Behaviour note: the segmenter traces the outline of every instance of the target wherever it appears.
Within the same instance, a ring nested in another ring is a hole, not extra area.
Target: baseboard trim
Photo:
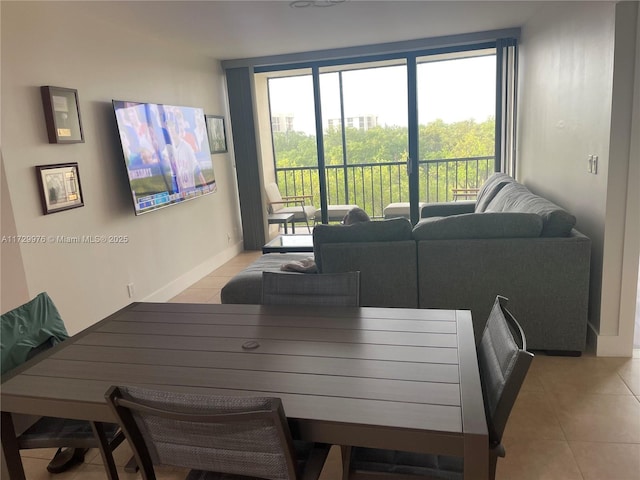
[[[616,335],[602,335],[598,333],[593,325],[589,323],[587,331],[587,351],[591,352],[600,357],[633,357],[633,335],[629,336],[624,334]]]
[[[220,267],[227,262],[243,251],[243,243],[239,242],[205,261],[196,267],[177,278],[165,286],[159,289],[142,299],[145,302],[166,302],[177,295],[196,282],[200,280],[214,270]]]

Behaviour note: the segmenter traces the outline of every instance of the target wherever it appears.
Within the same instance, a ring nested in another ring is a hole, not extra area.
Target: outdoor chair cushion
[[[32,350],[37,348],[44,344],[54,344],[64,341],[68,336],[64,323],[56,307],[46,292],[42,292],[32,300],[6,313],[1,316],[1,370],[3,374],[27,361]]]
[[[342,221],[345,216],[351,210],[359,207],[355,204],[342,204],[338,205],[328,205],[327,207],[328,217],[328,221]]]
[[[397,202],[388,204],[383,210],[383,215],[385,219],[389,219],[399,217],[403,217],[408,219],[410,216],[410,202]],[[428,204],[425,202],[418,202],[418,211],[420,212],[423,207]]]

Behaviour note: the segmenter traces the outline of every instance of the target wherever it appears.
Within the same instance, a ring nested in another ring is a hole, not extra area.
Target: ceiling
[[[408,40],[521,26],[544,2],[508,1],[380,1],[350,0],[328,7],[292,8],[287,1],[264,0],[260,1],[97,1],[69,2],[74,13],[92,17],[94,21],[107,22],[119,29],[133,30],[138,34],[158,38],[178,48],[187,48],[219,60],[243,58]]]

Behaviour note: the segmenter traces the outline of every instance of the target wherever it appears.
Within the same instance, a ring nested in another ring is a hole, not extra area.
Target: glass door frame
[[[495,171],[513,169],[515,165],[515,148],[505,156],[505,140],[510,146],[515,144],[515,128],[510,129],[508,125],[513,125],[513,118],[505,127],[505,119],[511,107],[515,114],[515,101],[510,107],[505,90],[513,81],[517,72],[517,38],[506,38],[491,41],[378,55],[370,55],[328,60],[261,66],[254,67],[254,73],[282,72],[288,70],[311,69],[314,100],[319,185],[322,223],[328,223],[328,205],[323,123],[320,86],[320,67],[361,64],[389,60],[404,60],[407,68],[408,134],[408,155],[407,168],[409,187],[410,219],[413,225],[420,220],[419,203],[420,190],[418,165],[419,161],[419,135],[417,93],[417,59],[424,56],[496,48],[496,62]],[[505,67],[504,48],[514,47],[510,59],[514,71],[512,75]],[[503,157],[508,157],[510,165],[503,165]]]

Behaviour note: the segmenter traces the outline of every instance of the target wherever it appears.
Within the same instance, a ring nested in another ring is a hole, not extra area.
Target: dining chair
[[[25,423],[26,430],[17,432],[16,438],[19,450],[43,448],[58,448],[57,452],[46,468],[51,473],[60,473],[83,461],[86,451],[91,448],[98,448],[103,459],[108,478],[114,480],[118,478],[112,452],[125,439],[117,424],[93,422],[53,417],[28,418],[21,416],[15,416],[15,423]],[[2,374],[9,374],[15,368],[68,338],[65,325],[54,303],[46,292],[42,292],[30,301],[2,315],[0,319],[2,341],[1,346]],[[9,413],[2,412],[2,421],[8,420]]]
[[[501,442],[502,437],[508,418],[534,355],[526,350],[526,339],[521,327],[505,306],[507,299],[498,295],[488,318],[477,352],[489,437],[489,479],[495,479],[497,457],[505,457],[505,450]],[[375,478],[379,480],[409,479],[419,476],[423,479],[464,479],[464,466],[462,457],[457,457],[356,447],[343,447],[343,480],[359,480]]]
[[[323,274],[310,274],[267,272],[262,272],[262,304],[271,305],[302,305],[325,306],[359,306],[360,278],[360,271]]]
[[[267,196],[268,202],[269,213],[290,213],[294,214],[294,221],[306,222],[309,233],[311,233],[309,221],[315,221],[317,210],[315,206],[306,204],[307,201],[313,198],[313,195],[282,196],[278,186],[275,182],[271,182],[265,188],[265,192]]]
[[[133,450],[143,480],[156,480],[154,466],[164,465],[191,469],[186,480],[210,480],[232,475],[270,480],[313,480],[318,479],[331,445],[293,441],[280,398],[265,397],[222,396],[154,390],[132,386],[113,386],[104,394],[108,404],[117,418]]]

